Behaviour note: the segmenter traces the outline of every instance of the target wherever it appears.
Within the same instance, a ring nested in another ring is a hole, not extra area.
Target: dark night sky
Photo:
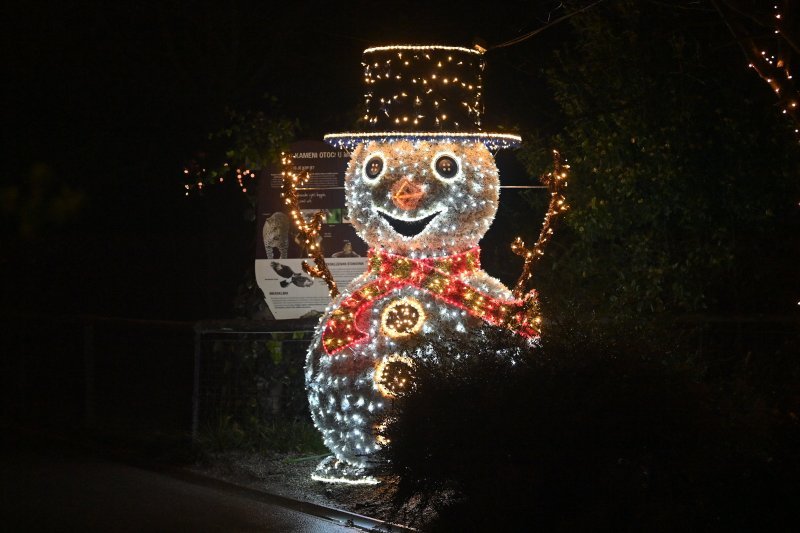
[[[195,149],[207,133],[219,125],[224,106],[253,107],[264,92],[278,96],[286,114],[300,119],[307,135],[315,136],[343,126],[339,121],[362,100],[360,53],[366,46],[401,42],[469,44],[476,35],[491,43],[504,40],[541,25],[548,11],[515,8],[512,4],[485,13],[457,12],[443,7],[425,6],[426,15],[411,6],[398,9],[388,3],[350,2],[345,10],[340,4],[307,5],[293,2],[280,9],[266,2],[224,3],[184,2],[165,6],[159,4],[118,7],[104,5],[20,7],[6,18],[12,27],[5,36],[13,80],[7,111],[17,128],[9,135],[17,160],[50,157],[71,173],[101,175],[93,168],[99,163],[114,163],[115,167],[140,167]],[[490,60],[487,111],[491,114],[511,114],[498,91],[508,89],[519,72],[501,68],[508,55],[502,51]],[[523,46],[542,46],[547,42],[540,38]]]
[[[6,18],[12,27],[5,37],[13,79],[7,110],[17,126],[11,138],[16,159],[56,158],[70,173],[100,175],[92,168],[99,162],[138,167],[193,149],[219,123],[224,106],[253,107],[264,92],[277,95],[287,115],[299,117],[307,135],[315,136],[343,126],[339,121],[361,100],[360,51],[367,46],[400,42],[469,44],[476,35],[495,43],[541,25],[546,12],[512,7],[485,13],[457,12],[443,7],[425,6],[426,16],[413,7],[383,9],[380,2],[353,2],[345,8],[338,4],[310,5],[295,2],[279,9],[265,2],[225,3],[184,2],[165,6],[159,4],[122,7],[105,5],[20,7]],[[491,58],[487,109],[490,114],[511,113],[492,97],[519,73],[499,70],[506,57]],[[544,44],[541,38],[530,45]]]

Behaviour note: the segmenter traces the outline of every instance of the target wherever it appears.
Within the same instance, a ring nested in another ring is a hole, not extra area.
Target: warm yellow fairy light
[[[781,100],[781,113],[790,117],[796,123],[800,123],[800,114],[797,107],[793,102],[800,94],[793,85],[783,86],[784,80],[792,80],[793,76],[787,63],[781,55],[785,53],[782,48],[778,47],[778,52],[772,54],[769,50],[760,48],[754,37],[741,26],[728,22],[726,9],[714,4],[721,17],[726,20],[729,29],[734,35],[748,61],[748,68],[752,68],[757,74]],[[787,41],[789,45],[786,49],[797,48],[781,29],[782,17],[777,4],[773,5],[774,13],[774,21],[773,34]]]
[[[364,122],[378,129],[418,126],[423,130],[416,138],[432,138],[424,135],[425,130],[438,132],[456,130],[457,134],[467,131],[473,126],[473,133],[480,132],[483,108],[481,102],[482,73],[484,66],[481,52],[463,47],[398,45],[365,49],[362,62],[367,90],[365,94],[367,113]],[[397,88],[397,80],[405,79],[410,88],[421,88],[420,94],[414,96],[414,111],[432,106],[436,107],[436,113],[424,112],[430,122],[426,127],[423,117],[417,116],[415,120],[409,109],[410,102],[404,102],[398,95],[390,96],[387,92]],[[486,134],[487,146],[493,149],[514,147],[519,141],[508,141]],[[451,87],[460,82],[461,98]],[[338,143],[348,149],[354,148],[354,142]],[[438,98],[440,102],[427,101],[428,95]],[[465,60],[454,60],[456,51]],[[398,73],[398,66],[402,67],[403,73]]]
[[[329,269],[326,264],[322,247],[317,243],[321,241],[320,235],[325,215],[323,211],[319,211],[314,214],[310,222],[302,215],[299,204],[298,187],[305,184],[311,177],[307,171],[300,176],[291,170],[292,160],[288,154],[282,152],[282,194],[285,203],[290,209],[290,214],[301,238],[306,245],[308,257],[312,258],[316,266],[312,266],[306,261],[301,262],[303,270],[310,275],[324,280],[328,286],[330,298],[335,298],[339,293],[338,288]]]
[[[381,317],[381,332],[392,338],[406,338],[419,332],[426,319],[426,315],[420,302],[413,298],[408,297],[400,299],[390,303],[383,311]]]
[[[540,177],[540,181],[547,186],[551,196],[547,211],[543,222],[543,226],[536,244],[528,250],[520,237],[516,237],[511,246],[512,252],[524,258],[523,270],[515,286],[513,293],[516,298],[522,298],[524,294],[527,283],[531,279],[533,266],[544,254],[543,250],[553,232],[552,227],[555,217],[567,211],[569,207],[561,191],[566,186],[569,166],[562,163],[560,154],[557,150],[553,150],[554,170]]]
[[[482,55],[478,50],[455,46],[433,45],[418,46],[416,45],[391,45],[389,46],[372,47],[364,50],[364,54],[380,51],[387,51],[396,50],[403,51],[407,50],[416,51],[443,50],[459,51],[478,55]]]
[[[374,428],[376,437],[374,438],[379,445],[384,446],[390,444],[390,440],[383,435],[383,433],[386,429],[388,424],[385,420],[382,423],[376,424]]]
[[[385,397],[394,398],[409,388],[411,384],[412,375],[414,368],[414,360],[407,356],[398,354],[392,354],[381,359],[375,369],[374,378],[374,383],[381,394]]]

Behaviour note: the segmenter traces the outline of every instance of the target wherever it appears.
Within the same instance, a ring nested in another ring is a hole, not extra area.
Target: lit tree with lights
[[[790,123],[768,106],[775,101],[741,57],[739,46],[711,4],[653,2],[645,4],[631,0],[602,3],[569,20],[571,33],[546,60],[536,56],[529,60],[543,63],[542,73],[552,92],[557,122],[541,128],[558,134],[538,137],[531,132],[517,155],[532,172],[546,162],[548,146],[556,145],[570,155],[573,171],[570,214],[546,265],[553,273],[540,279],[537,287],[548,295],[547,316],[571,324],[580,323],[583,334],[636,337],[669,345],[679,339],[673,318],[708,313],[731,316],[770,311],[797,303],[794,295],[787,296],[785,285],[790,276],[792,256],[796,257],[797,151]],[[764,47],[774,42],[775,34],[765,29],[758,42]],[[794,87],[783,78],[781,94],[788,94]],[[523,62],[524,49],[517,47],[515,60]]]
[[[800,46],[791,32],[792,26],[797,24],[795,3],[791,1],[777,0],[768,4],[762,3],[755,8],[751,5],[742,5],[738,2],[730,0],[709,0],[715,9],[746,57],[748,67],[754,70],[777,96],[782,114],[787,115],[795,124],[795,133],[800,135],[800,94],[794,81],[797,57],[800,53]]]

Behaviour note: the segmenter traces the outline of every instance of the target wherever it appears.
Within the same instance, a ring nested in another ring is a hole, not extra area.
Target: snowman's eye
[[[443,155],[438,158],[435,163],[435,169],[438,175],[444,178],[452,178],[456,176],[458,172],[458,164],[454,158],[446,155]]]
[[[373,180],[380,176],[383,170],[384,166],[384,162],[382,158],[378,156],[374,156],[368,159],[364,167],[364,174],[368,179]]]

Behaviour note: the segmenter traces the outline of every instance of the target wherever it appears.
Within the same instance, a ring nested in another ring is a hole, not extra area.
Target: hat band
[[[386,142],[401,140],[451,142],[481,142],[492,150],[504,148],[516,148],[521,142],[521,137],[513,134],[476,132],[471,133],[463,132],[401,132],[372,132],[328,134],[324,136],[325,142],[342,149],[352,150],[359,144],[365,144],[371,141]]]

